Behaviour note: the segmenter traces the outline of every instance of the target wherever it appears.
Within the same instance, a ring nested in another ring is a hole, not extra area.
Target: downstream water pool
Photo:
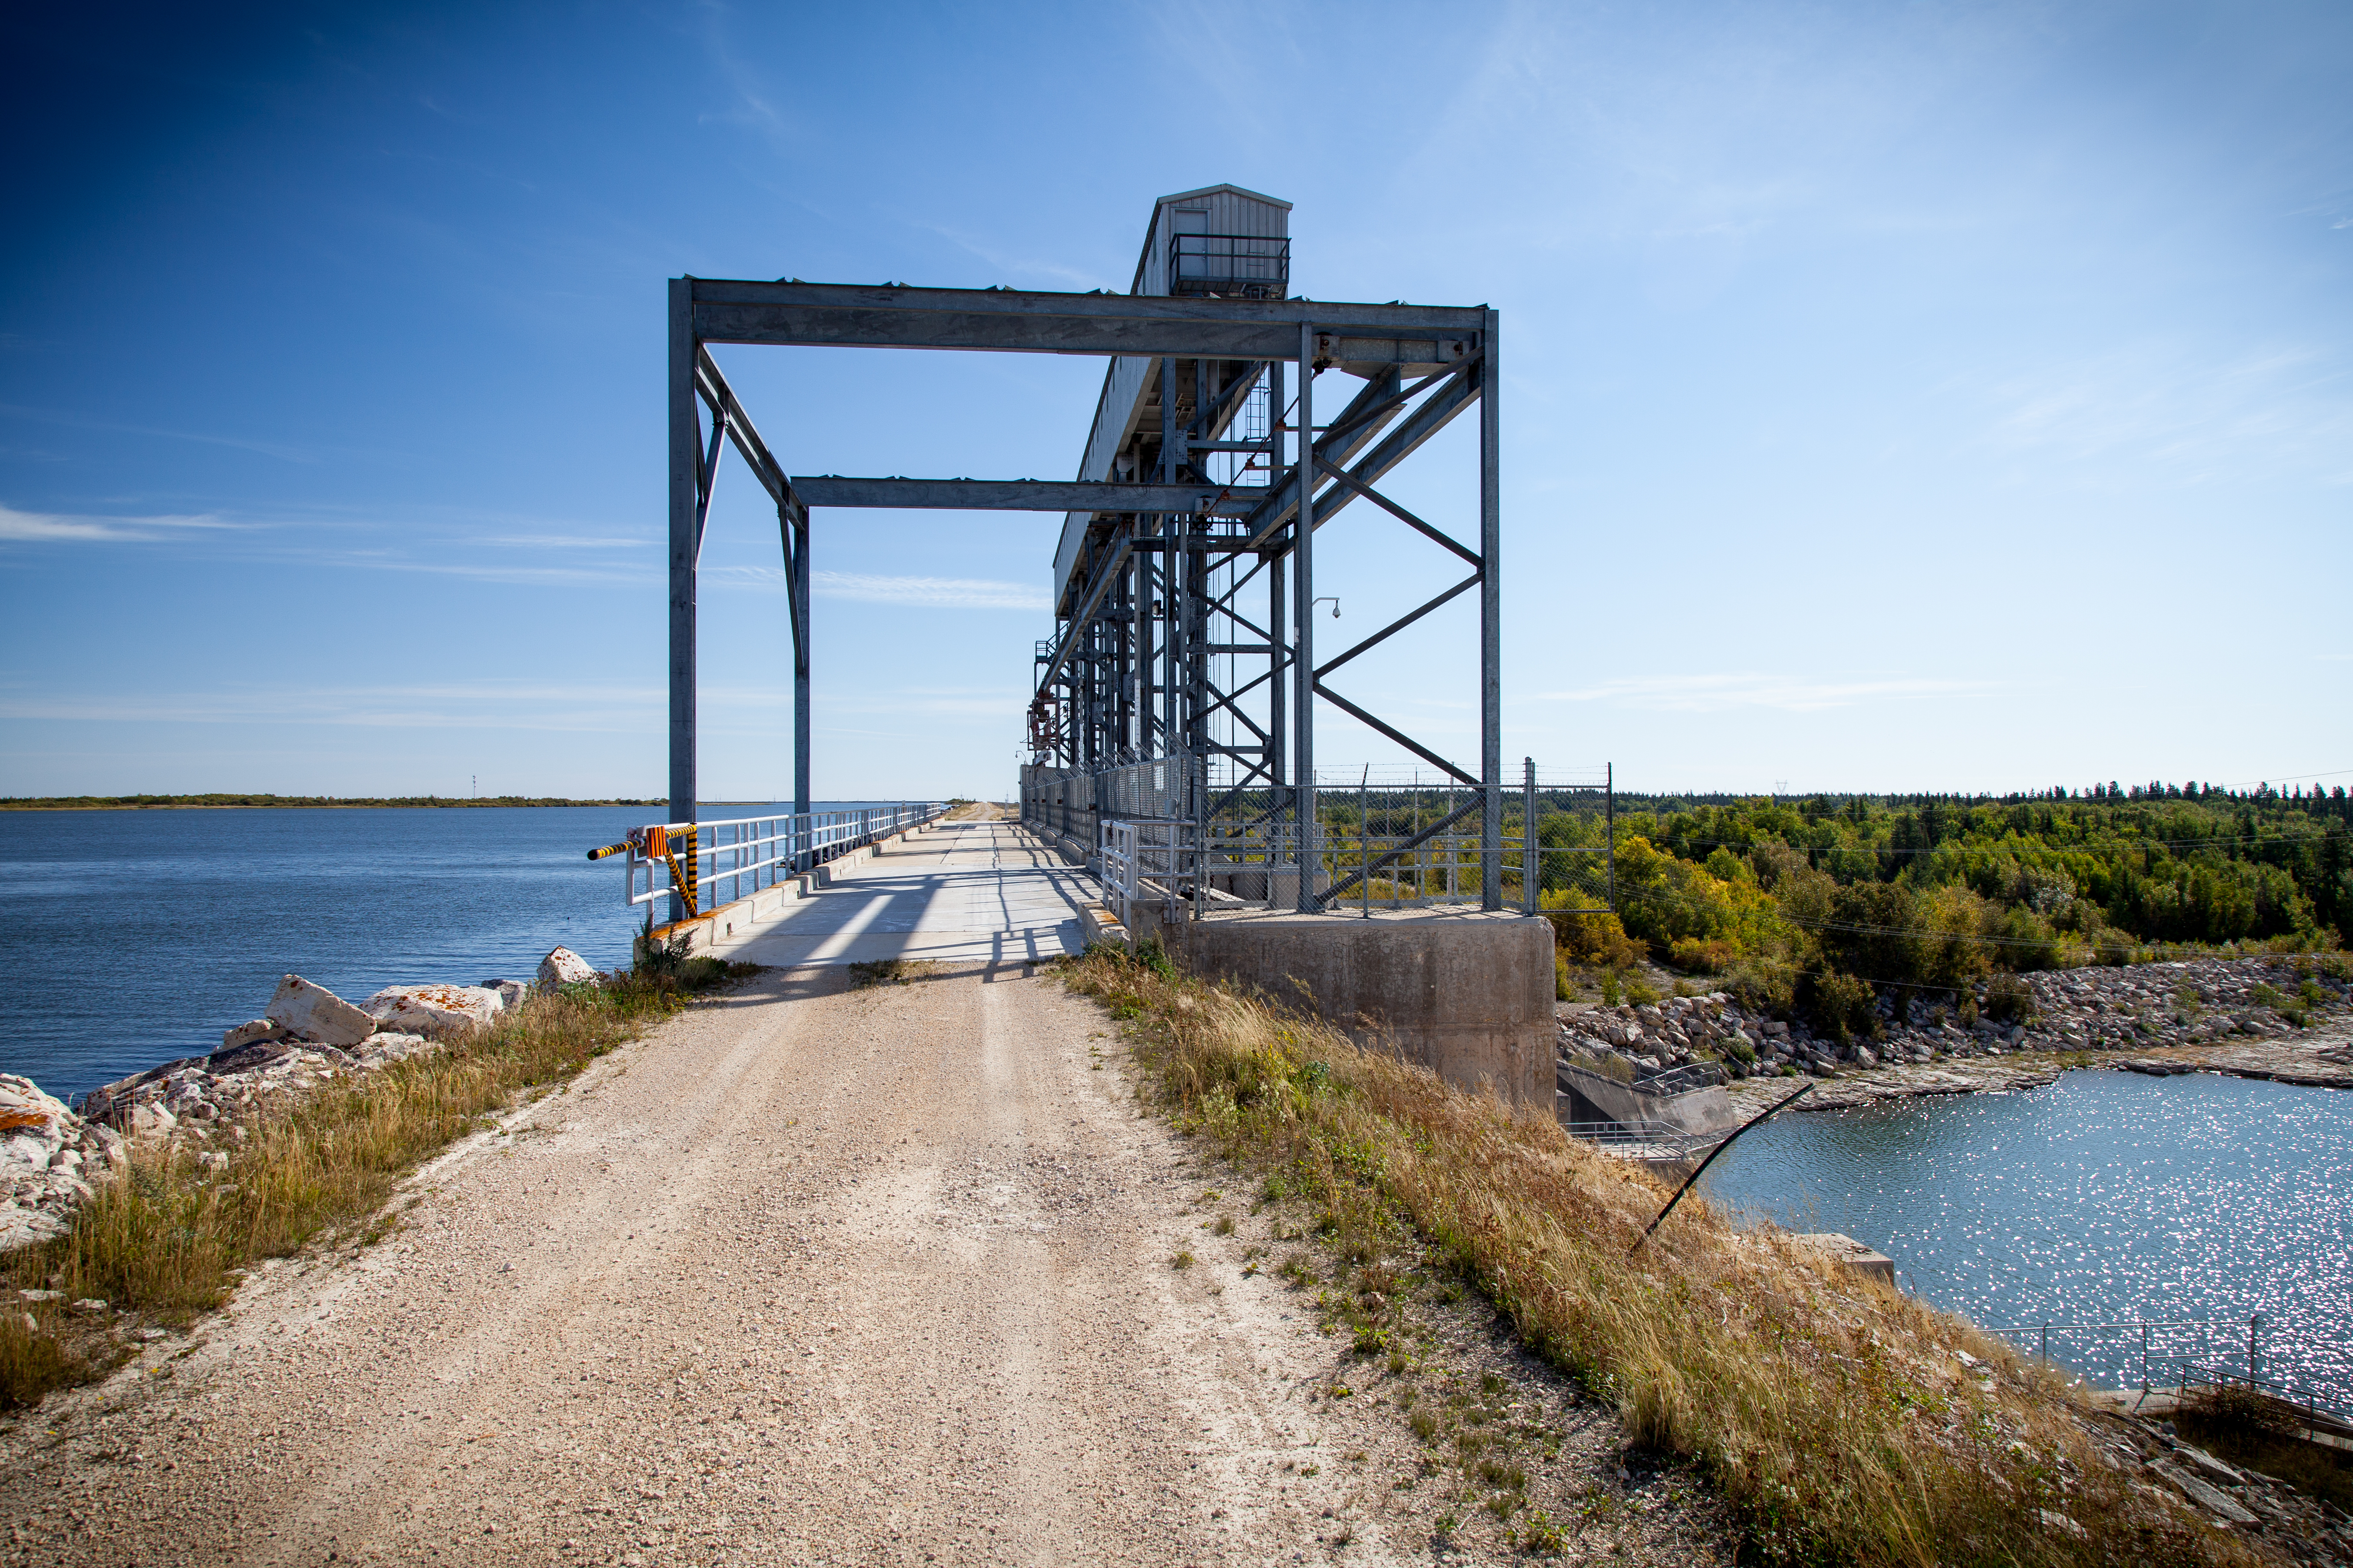
[[[0,970],[7,982],[0,1018],[0,1071],[25,1075],[66,1098],[164,1060],[218,1047],[222,1030],[260,1014],[282,973],[296,973],[353,1000],[391,984],[532,978],[544,952],[561,942],[602,969],[627,963],[642,916],[623,905],[621,860],[589,863],[584,854],[660,814],[660,807],[269,808],[0,813]],[[708,803],[705,820],[790,809],[772,803]],[[874,802],[818,802],[816,810],[849,809]]]
[[[1702,1184],[1721,1205],[1799,1231],[1843,1231],[1894,1258],[1902,1288],[1983,1325],[2195,1320],[2212,1326],[2157,1334],[2156,1350],[2246,1365],[2249,1317],[2263,1313],[2263,1373],[2309,1386],[2342,1408],[2353,1408],[2353,1093],[2205,1075],[2159,1079],[2116,1071],[2073,1071],[2046,1089],[1900,1101],[1839,1112],[1788,1113],[1746,1135],[1711,1166]],[[2142,1377],[2139,1333],[2053,1332],[2052,1357],[2106,1386],[2138,1386]],[[2010,1336],[2031,1351],[2035,1336]]]

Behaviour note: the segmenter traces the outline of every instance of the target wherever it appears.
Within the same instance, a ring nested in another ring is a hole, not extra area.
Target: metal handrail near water
[[[1689,1160],[1725,1140],[1723,1131],[1695,1132],[1652,1121],[1577,1121],[1562,1123],[1563,1131],[1570,1136],[1625,1158]]]
[[[625,857],[625,902],[634,907],[665,898],[673,900],[673,917],[695,918],[708,907],[718,882],[728,881],[727,902],[803,874],[840,855],[940,817],[950,808],[945,802],[902,802],[870,807],[647,826],[632,831],[625,841],[587,851],[588,859]]]
[[[2038,1323],[2009,1325],[1979,1325],[1980,1331],[1997,1335],[2038,1334],[2037,1360],[2050,1363],[2050,1337],[2054,1332],[2108,1332],[2137,1331],[2141,1338],[2142,1389],[2151,1388],[2150,1369],[2153,1363],[2152,1333],[2160,1331],[2192,1329],[2210,1334],[2218,1327],[2230,1326],[2208,1320],[2155,1321],[2132,1320],[2111,1322],[2055,1322],[2047,1321]]]
[[[1982,1331],[2007,1336],[2027,1334],[2036,1335],[2036,1358],[2049,1364],[2052,1334],[2136,1332],[2140,1338],[2141,1387],[2144,1394],[2158,1385],[2156,1368],[2169,1363],[2175,1389],[2241,1387],[2304,1412],[2307,1435],[2326,1427],[2345,1426],[2353,1414],[2324,1401],[2315,1390],[2263,1375],[2264,1335],[2271,1320],[2259,1311],[2245,1321],[2243,1352],[2237,1341],[2242,1325],[2234,1320],[2131,1320],[2109,1322],[2058,1322],[1982,1326]],[[2243,1356],[2243,1372],[2214,1356],[2211,1349],[2186,1354],[2158,1349],[2154,1337],[2161,1332],[2193,1330],[2210,1348],[2219,1332],[2228,1332],[2232,1340],[2227,1352],[2232,1363]]]
[[[2191,1388],[2242,1389],[2292,1410],[2302,1410],[2307,1440],[2325,1432],[2341,1442],[2353,1427],[2353,1412],[2334,1405],[2323,1405],[2317,1393],[2310,1388],[2256,1374],[2253,1370],[2242,1373],[2231,1367],[2200,1364],[2181,1357],[2176,1361],[2176,1387],[2185,1394]]]

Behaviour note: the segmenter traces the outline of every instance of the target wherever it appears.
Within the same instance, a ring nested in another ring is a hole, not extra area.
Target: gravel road
[[[1136,1100],[1101,1011],[1017,964],[855,991],[841,967],[776,971],[678,1018],[419,1173],[376,1244],[258,1269],[227,1311],[110,1380],[0,1426],[8,1560],[36,1563],[1386,1562],[1504,1554],[1503,1526],[1427,1463],[1404,1415],[1319,1327],[1311,1294],[1245,1266],[1273,1224],[1206,1190],[1219,1175]],[[1615,1422],[1511,1350],[1484,1309],[1471,1301],[1431,1317],[1420,1387],[1490,1399],[1549,1457],[1528,1497],[1586,1500],[1589,1525],[1631,1562],[1715,1559],[1691,1509],[1620,1470]],[[1362,1398],[1334,1394],[1342,1375],[1368,1384]]]

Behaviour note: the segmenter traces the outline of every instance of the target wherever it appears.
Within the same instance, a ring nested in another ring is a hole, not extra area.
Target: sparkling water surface
[[[1844,1232],[1894,1258],[1902,1288],[1984,1326],[2192,1320],[2205,1326],[2154,1332],[2152,1382],[2170,1384],[2170,1354],[2246,1368],[2251,1315],[2265,1316],[2258,1349],[2261,1374],[2308,1387],[2341,1409],[2353,1409],[2353,1093],[2208,1075],[2160,1079],[2117,1071],[2075,1071],[2046,1089],[1900,1101],[1836,1112],[1787,1113],[1741,1138],[1709,1168],[1702,1184],[1721,1205],[1797,1230]],[[2138,1387],[2143,1376],[2138,1331],[2052,1331],[2051,1357],[2105,1386]],[[2039,1333],[2007,1336],[2033,1352]]]
[[[585,853],[662,814],[660,807],[293,808],[0,812],[0,1071],[24,1075],[67,1098],[168,1059],[217,1048],[223,1030],[262,1014],[282,973],[297,973],[352,1000],[392,984],[532,978],[544,952],[560,942],[603,969],[626,963],[643,912],[624,906],[622,859],[589,863]],[[706,803],[703,820],[790,810],[776,803]],[[818,802],[816,810],[850,809],[876,802]]]

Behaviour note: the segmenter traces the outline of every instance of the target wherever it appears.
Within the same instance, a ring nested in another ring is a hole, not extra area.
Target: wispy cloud
[[[363,561],[354,557],[353,562],[384,570],[460,577],[471,581],[539,586],[575,587],[652,583],[655,572],[630,568],[616,563],[592,563],[578,565],[539,565],[482,562],[437,561],[407,561],[370,557]]]
[[[548,532],[480,536],[451,532],[462,551],[441,549],[411,559],[400,548],[344,542],[383,525],[344,518],[230,519],[216,515],[115,515],[32,512],[0,505],[0,544],[114,544],[165,541],[198,531],[249,534],[246,555],[311,565],[440,575],[489,583],[558,587],[640,584],[654,580],[658,568],[649,563],[631,563],[615,552],[651,549],[646,540],[627,536]],[[403,526],[403,544],[414,542],[418,526]]]
[[[62,515],[23,511],[0,504],[0,542],[119,542],[159,540],[190,530],[239,530],[254,527],[207,516],[164,516],[121,517]]]
[[[1033,584],[1004,581],[857,574],[820,571],[813,574],[811,587],[815,595],[838,600],[940,607],[998,609],[1041,612],[1050,608],[1045,590]],[[705,579],[766,591],[781,592],[786,587],[786,574],[779,568],[738,565],[708,568],[702,574]]]
[[[1820,681],[1762,673],[1732,673],[1624,679],[1579,689],[1535,694],[1534,700],[1598,702],[1649,711],[1703,712],[1744,708],[1758,708],[1797,712],[1816,711],[1878,700],[1915,700],[1988,689],[1985,682],[1901,678],[1847,681]]]
[[[1116,280],[1108,285],[1103,276],[1036,256],[1018,255],[990,243],[986,237],[934,222],[912,219],[914,226],[937,235],[1013,279],[1046,278],[1069,285],[1072,289],[1105,287],[1124,288],[1125,279]]]
[[[338,725],[388,729],[504,729],[626,733],[644,728],[663,697],[656,688],[597,688],[496,680],[408,686],[256,687],[178,692],[37,692],[0,690],[0,719],[142,723]]]
[[[813,575],[813,591],[828,597],[867,602],[942,606],[1044,611],[1050,607],[1047,594],[1038,585],[1003,581],[848,574],[819,571]]]
[[[642,538],[628,536],[595,536],[548,534],[485,537],[476,542],[480,544],[537,549],[586,549],[591,550],[651,548],[653,542]]]
[[[2353,447],[2353,378],[2320,349],[2282,344],[2226,357],[2204,357],[2188,350],[2152,345],[2042,366],[1989,387],[1990,416],[1982,445],[2005,454],[2097,462],[2128,461],[2136,474],[2158,468],[2175,483],[2316,469],[2324,482],[2353,482],[2346,455]]]
[[[314,464],[322,460],[322,452],[309,447],[239,436],[119,423],[56,410],[0,404],[0,414],[73,428],[160,437],[247,450],[295,464]]]

